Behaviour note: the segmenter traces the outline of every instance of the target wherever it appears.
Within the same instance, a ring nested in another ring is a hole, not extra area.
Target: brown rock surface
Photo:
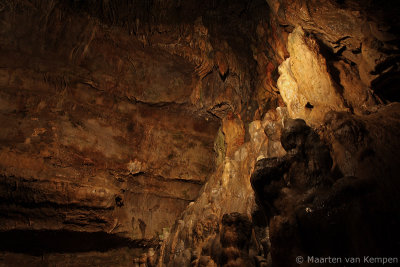
[[[322,122],[323,114],[315,119],[304,107],[308,100],[313,107],[312,99],[317,101],[316,107],[322,101],[327,109],[320,111],[324,114],[327,110],[341,110],[343,105],[357,112],[362,113],[372,108],[377,101],[398,101],[397,89],[393,82],[398,78],[398,63],[397,52],[399,48],[395,40],[399,40],[395,33],[400,24],[396,16],[391,15],[399,12],[399,5],[393,1],[382,3],[378,1],[367,1],[362,3],[358,1],[321,1],[317,0],[305,1],[280,1],[270,0],[268,2],[281,25],[288,25],[296,29],[289,35],[288,46],[290,57],[280,66],[281,78],[280,87],[290,114],[294,110],[295,117],[301,117],[313,124]],[[300,47],[302,43],[308,44],[304,47]],[[336,99],[332,99],[332,95],[336,95]],[[320,89],[315,93],[315,87]],[[300,95],[295,93],[300,89]],[[304,30],[305,36],[301,34]]]
[[[1,18],[0,121],[3,126],[0,135],[0,203],[1,233],[7,236],[2,242],[2,249],[13,252],[32,253],[35,241],[44,249],[38,253],[56,261],[56,253],[68,253],[68,245],[51,250],[45,240],[65,239],[64,233],[83,237],[88,233],[88,240],[97,243],[107,242],[107,238],[116,238],[109,250],[124,245],[134,249],[146,240],[163,239],[167,237],[169,228],[191,201],[196,199],[202,186],[215,170],[214,143],[220,123],[226,117],[227,151],[230,156],[244,143],[245,131],[240,114],[250,120],[255,107],[248,108],[251,95],[250,67],[255,66],[250,50],[240,47],[250,36],[242,35],[232,38],[230,32],[247,31],[248,20],[226,32],[220,20],[230,21],[233,26],[242,11],[248,9],[248,3],[236,3],[228,8],[235,14],[224,18],[224,10],[217,14],[209,11],[214,4],[208,3],[203,7],[194,1],[178,6],[174,3],[130,3],[99,1],[38,1],[18,0],[0,3]],[[16,255],[4,253],[2,257],[9,264],[19,265]],[[88,254],[83,256],[82,264],[95,264],[97,255]],[[37,258],[21,256],[21,261],[36,264]],[[59,264],[66,265],[74,263],[59,256]],[[78,248],[72,253],[86,252],[78,244],[69,244]],[[145,241],[144,246],[158,246],[157,242]],[[183,12],[179,21],[170,20],[178,13]],[[125,251],[117,250],[115,254],[125,258]],[[33,244],[18,250],[25,241]],[[101,250],[100,246],[92,245],[89,250]],[[157,17],[145,15],[159,11]],[[98,256],[107,261],[108,254]],[[32,241],[23,235],[34,235]],[[167,8],[173,16],[163,13]],[[139,256],[137,264],[144,264]]]
[[[292,266],[296,255],[360,255],[364,253],[388,255],[397,249],[398,200],[399,117],[399,71],[399,1],[314,0],[130,1],[87,0],[8,0],[0,3],[0,266],[98,266]]]
[[[17,1],[5,4],[2,9],[1,54],[1,140],[0,159],[1,231],[18,230],[61,230],[114,233],[134,239],[148,239],[158,237],[164,227],[171,225],[188,203],[196,198],[203,183],[214,169],[213,150],[214,139],[219,126],[216,120],[203,112],[193,115],[193,109],[188,105],[193,85],[191,76],[194,69],[192,63],[177,56],[163,52],[156,48],[144,47],[139,41],[117,28],[110,29],[91,18],[79,16],[67,10],[63,12],[61,3]]]
[[[399,164],[394,155],[398,153],[399,143],[393,139],[400,124],[398,114],[400,106],[397,104],[383,108],[375,114],[361,117],[354,117],[345,113],[332,112],[327,118],[326,131],[332,139],[333,169],[329,150],[319,139],[317,134],[310,129],[302,120],[287,120],[281,139],[283,146],[288,153],[285,157],[265,159],[258,161],[252,179],[252,183],[258,203],[262,207],[269,222],[272,261],[277,266],[296,266],[296,256],[303,256],[306,260],[309,255],[321,255],[313,257],[360,257],[371,254],[386,256],[395,255],[399,247],[397,240],[400,235],[397,226],[400,220],[398,213],[398,182]],[[380,129],[387,128],[388,121],[394,130],[382,133]],[[383,145],[388,138],[394,140],[389,147]],[[389,116],[386,121],[380,120],[381,116]],[[381,138],[373,140],[377,134]],[[379,168],[375,163],[379,161]]]
[[[344,101],[339,93],[336,85],[329,74],[327,68],[326,59],[321,55],[319,46],[314,39],[307,37],[301,27],[297,27],[288,37],[288,49],[291,57],[287,59],[283,63],[279,69],[281,75],[278,81],[278,87],[283,99],[288,107],[289,115],[294,118],[302,118],[315,124],[321,121],[326,112],[332,110],[345,110]]]

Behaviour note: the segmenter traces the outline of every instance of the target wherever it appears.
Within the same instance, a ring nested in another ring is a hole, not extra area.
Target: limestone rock
[[[329,149],[319,138],[317,134],[301,120],[288,120],[282,132],[282,144],[288,153],[283,157],[258,160],[251,180],[258,204],[263,210],[269,227],[272,263],[278,266],[296,266],[295,257],[328,253],[340,255],[361,255],[375,251],[382,253],[395,253],[397,238],[390,238],[400,234],[396,226],[400,218],[389,211],[399,209],[391,204],[397,201],[398,195],[392,186],[399,184],[396,178],[399,170],[398,161],[392,156],[398,152],[398,137],[390,147],[380,144],[389,138],[394,138],[399,124],[397,112],[400,105],[394,104],[381,109],[377,113],[359,117],[343,112],[332,112],[327,115],[326,121],[327,127],[321,135],[332,145]],[[373,163],[385,157],[385,162],[377,169]],[[387,116],[391,123],[390,127],[386,126],[381,116]],[[264,225],[263,219],[252,221],[256,224]],[[386,128],[385,134],[378,129]],[[381,136],[378,140],[372,137],[377,135]],[[357,240],[356,245],[349,240]],[[388,129],[394,127],[393,131]]]
[[[321,122],[325,113],[331,110],[345,110],[344,100],[338,91],[337,85],[333,81],[328,72],[325,58],[320,54],[318,45],[316,41],[310,37],[306,37],[304,32],[299,26],[289,35],[288,44],[288,48],[290,56],[280,67],[280,77],[278,81],[278,87],[284,100],[288,107],[288,112],[292,118],[302,118],[314,124]]]
[[[261,239],[252,233],[248,234],[252,226],[248,218],[254,213],[254,201],[250,181],[250,177],[255,161],[259,157],[263,158],[282,153],[283,148],[274,145],[279,141],[269,140],[264,132],[264,128],[271,124],[278,128],[281,127],[283,110],[277,109],[281,112],[272,111],[261,121],[257,120],[250,123],[248,127],[249,140],[244,142],[244,131],[243,122],[238,118],[224,118],[222,128],[225,132],[224,144],[231,150],[218,168],[216,173],[211,176],[198,199],[182,213],[182,223],[176,223],[173,228],[173,232],[163,245],[161,253],[163,263],[169,266],[180,266],[191,263],[196,266],[207,266],[207,264],[221,266],[227,265],[240,266],[244,265],[255,266],[256,256],[261,256],[263,250],[260,244]],[[185,253],[186,249],[190,251],[189,257]],[[248,240],[250,234],[252,240]]]
[[[8,0],[0,2],[0,265],[13,266],[222,266],[295,266],[294,255],[340,255],[359,256],[398,252],[398,195],[399,107],[393,103],[399,101],[399,1],[316,0],[138,1],[114,0],[63,1],[59,0]]]

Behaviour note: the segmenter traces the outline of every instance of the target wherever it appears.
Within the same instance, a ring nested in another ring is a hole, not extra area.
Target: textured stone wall
[[[54,253],[66,254],[58,259],[63,265],[74,264],[68,253],[81,254],[83,264],[94,264],[100,259],[109,260],[108,250],[117,249],[115,255],[122,257],[113,264],[126,261],[131,264],[147,261],[146,257],[140,256],[143,247],[157,247],[160,240],[165,239],[173,224],[190,202],[196,200],[203,185],[217,169],[215,138],[218,131],[231,132],[225,152],[223,136],[221,152],[231,154],[244,142],[245,132],[241,117],[249,119],[257,107],[250,101],[252,93],[251,69],[256,66],[248,46],[241,47],[251,36],[241,34],[253,25],[250,15],[239,25],[234,25],[242,11],[256,6],[238,2],[228,7],[233,13],[226,17],[222,2],[215,13],[209,10],[214,4],[210,2],[203,7],[194,1],[185,3],[179,21],[170,21],[173,16],[156,12],[167,9],[176,14],[179,7],[171,2],[171,6],[156,2],[149,5],[133,2],[124,7],[125,1],[33,1],[22,0],[1,2],[0,117],[2,127],[0,134],[0,213],[1,249],[15,253],[26,253],[35,255],[19,261],[17,254],[1,254],[7,266],[29,262],[33,266],[48,261],[55,261]],[[55,247],[54,240],[61,240],[65,245]],[[229,22],[233,27],[227,30],[222,22]],[[220,122],[228,117],[224,130]],[[68,234],[75,238],[67,242]],[[42,254],[48,258],[35,259]],[[124,245],[128,250],[117,250]],[[102,243],[113,244],[103,248]],[[91,243],[86,248],[82,243]]]
[[[63,230],[95,232],[99,231],[136,239],[158,238],[164,228],[170,226],[188,203],[196,198],[201,187],[215,169],[213,145],[219,123],[213,116],[191,105],[191,92],[195,90],[195,67],[190,61],[157,48],[146,46],[123,30],[102,25],[100,21],[75,13],[56,1],[10,1],[3,4],[1,14],[2,29],[0,37],[1,46],[0,103],[2,128],[0,157],[1,173],[1,230]]]
[[[109,1],[103,0],[75,1],[13,0],[0,3],[0,212],[0,265],[10,266],[51,264],[92,266],[98,264],[113,266],[292,266],[295,255],[383,253],[384,248],[396,249],[395,239],[399,213],[397,196],[399,111],[397,103],[399,99],[399,1],[246,0],[200,1]],[[350,240],[363,246],[348,244]]]

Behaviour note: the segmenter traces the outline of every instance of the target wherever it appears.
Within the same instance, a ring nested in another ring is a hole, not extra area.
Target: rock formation
[[[400,111],[399,74],[400,6],[398,1],[314,0],[127,1],[123,0],[5,0],[0,2],[0,221],[0,266],[297,266],[296,256],[398,256],[400,235],[397,226],[400,222],[399,192]]]
[[[288,120],[282,132],[281,142],[287,153],[284,157],[259,160],[252,177],[252,184],[259,204],[263,209],[265,216],[269,222],[272,258],[275,266],[294,265],[297,256],[340,257],[362,257],[366,255],[380,255],[389,257],[397,254],[399,232],[397,227],[400,217],[392,212],[399,200],[397,190],[399,185],[397,179],[399,167],[395,160],[388,160],[381,163],[379,170],[371,161],[387,156],[399,148],[396,140],[390,148],[384,147],[384,140],[394,133],[383,133],[382,140],[374,141],[370,138],[386,127],[384,121],[377,119],[387,112],[391,114],[398,114],[400,106],[396,104],[373,115],[357,118],[340,113],[331,112],[327,115],[326,124],[332,146],[331,151],[337,165],[333,167],[329,148],[321,141],[316,133],[300,119]]]

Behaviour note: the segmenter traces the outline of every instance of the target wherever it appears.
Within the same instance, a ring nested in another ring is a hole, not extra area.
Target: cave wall
[[[395,2],[368,1],[361,3],[357,1],[295,1],[294,3],[285,1],[269,1],[280,24],[286,25],[286,29],[290,28],[287,45],[290,56],[278,69],[281,75],[278,81],[278,87],[292,117],[299,117],[315,125],[321,122],[325,113],[330,110],[350,111],[360,115],[367,112],[378,103],[388,103],[398,100],[396,85],[394,81],[398,75],[398,30],[399,22],[395,15],[399,7]]]
[[[79,263],[74,256],[79,255],[81,263],[88,266],[106,262],[111,266],[141,264],[167,266],[291,266],[295,255],[380,252],[374,248],[396,235],[397,216],[387,222],[388,214],[398,214],[397,197],[399,106],[398,80],[399,70],[399,5],[394,1],[333,1],[306,0],[202,1],[68,1],[14,0],[1,3],[0,118],[3,127],[0,133],[0,233],[3,237],[1,260],[7,265],[28,264],[32,266],[57,262],[67,266]],[[373,221],[362,228],[318,228],[320,224],[346,225],[353,222],[338,219],[354,213],[355,222]],[[350,245],[341,251],[334,250],[351,239],[366,243],[359,250]],[[347,233],[329,246],[327,232]],[[290,127],[292,119],[304,119],[301,129]],[[65,246],[54,246],[55,239],[69,240]],[[387,230],[373,234],[376,229],[388,223]],[[43,250],[34,250],[26,243],[37,244]],[[313,231],[325,237],[318,243]],[[397,248],[395,243],[387,241],[385,246]],[[100,243],[111,244],[103,248]]]
[[[395,14],[399,12],[399,6],[396,2],[368,1],[268,1],[276,18],[286,31],[288,56],[281,64],[278,69],[280,75],[276,82],[290,118],[284,122],[280,140],[286,152],[284,157],[268,158],[257,161],[251,180],[257,204],[264,211],[263,220],[256,218],[252,222],[259,225],[268,225],[270,243],[268,247],[273,266],[297,266],[296,257],[303,256],[305,266],[313,264],[307,261],[307,256],[322,257],[327,256],[348,257],[361,257],[368,255],[396,257],[399,247],[398,240],[399,232],[396,226],[399,222],[398,191],[398,139],[398,85],[395,81],[398,74],[399,20]]]
[[[241,117],[249,120],[257,107],[252,99],[252,70],[256,65],[249,55],[251,49],[240,47],[251,37],[241,34],[234,36],[232,32],[246,32],[251,18],[248,13],[244,24],[236,25],[242,12],[248,8],[255,10],[258,4],[251,6],[249,2],[229,6],[232,14],[226,16],[223,9],[224,3],[216,5],[211,1],[199,9],[199,3],[187,2],[179,12],[175,3],[166,6],[161,2],[146,4],[133,2],[124,7],[125,1],[22,1],[1,2],[1,119],[3,127],[1,131],[1,211],[2,259],[6,265],[16,265],[29,262],[33,266],[55,261],[65,265],[75,264],[70,255],[82,255],[82,261],[89,265],[110,257],[107,251],[117,249],[113,253],[121,258],[114,263],[129,262],[149,247],[156,247],[168,234],[170,228],[189,203],[195,200],[204,184],[221,163],[215,155],[224,160],[226,153],[232,154],[234,150],[225,146],[224,135],[233,126],[237,130],[228,137],[235,148],[243,144],[245,130]],[[182,14],[180,21],[171,20],[171,16],[158,11],[167,9],[174,14]],[[126,9],[133,10],[135,14],[121,15]],[[221,121],[228,116],[225,129],[221,128]],[[225,25],[227,21],[235,27],[226,30]],[[63,240],[65,245],[55,245],[56,240]],[[112,244],[103,248],[102,242]],[[152,16],[141,16],[149,11]],[[211,7],[219,12],[208,11]]]
[[[382,108],[376,113],[357,117],[344,112],[331,111],[326,117],[325,128],[322,134],[307,126],[303,119],[288,119],[282,131],[281,142],[287,153],[283,157],[267,158],[257,161],[251,180],[256,196],[256,202],[262,209],[269,223],[270,250],[272,261],[275,266],[297,266],[296,259],[300,256],[307,261],[308,257],[337,257],[344,261],[346,257],[357,257],[361,259],[367,255],[375,255],[370,257],[397,257],[399,246],[397,241],[400,234],[397,227],[399,220],[398,178],[399,169],[397,157],[398,145],[397,131],[399,126],[399,111],[400,105],[396,103]],[[266,221],[255,219],[255,224],[263,225]],[[385,142],[392,139],[389,146]]]
[[[398,106],[397,102],[398,86],[394,81],[398,74],[398,31],[399,21],[394,14],[399,11],[399,5],[393,2],[366,1],[361,4],[356,1],[267,1],[270,8],[267,19],[257,21],[257,41],[253,43],[253,57],[258,63],[254,97],[259,106],[248,129],[261,122],[260,140],[269,146],[262,146],[238,158],[227,155],[223,165],[225,170],[232,170],[232,159],[240,164],[251,162],[248,168],[230,172],[229,182],[222,188],[212,180],[208,181],[202,194],[194,204],[184,212],[168,242],[164,243],[164,263],[168,266],[184,266],[190,263],[199,266],[297,266],[296,256],[353,256],[376,255],[395,256],[398,249],[398,204],[398,158]],[[251,222],[252,233],[244,243],[240,241],[248,223],[245,219],[230,219],[228,225],[224,221],[223,216],[237,218],[236,212],[244,214]],[[243,201],[237,203],[223,191],[234,192],[240,186]],[[291,127],[292,119],[300,119],[305,128],[301,130]],[[236,149],[238,155],[257,139],[252,138]],[[246,189],[251,180],[255,195],[255,203],[246,201],[254,195]],[[232,228],[236,229],[228,237],[224,234],[228,226]],[[220,201],[215,202],[215,192],[219,192]],[[280,106],[275,112],[271,103]]]
[[[214,140],[219,124],[213,116],[202,113],[192,115],[194,111],[188,104],[194,87],[195,66],[189,61],[156,48],[143,48],[143,44],[118,28],[109,28],[94,19],[73,13],[58,2],[38,1],[16,1],[4,4],[2,11],[1,56],[1,177],[2,219],[1,230],[62,230],[117,233],[125,237],[137,239],[158,237],[164,227],[169,226],[190,201],[195,199],[208,174],[214,170]]]

